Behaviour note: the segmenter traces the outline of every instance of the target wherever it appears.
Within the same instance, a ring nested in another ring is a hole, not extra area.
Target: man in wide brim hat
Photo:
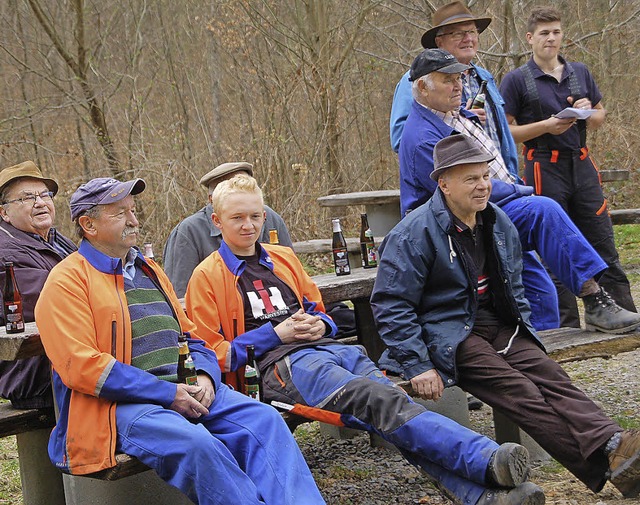
[[[476,17],[471,12],[461,1],[454,1],[436,10],[432,16],[432,21],[433,27],[428,30],[422,35],[421,41],[423,48],[437,48],[435,40],[439,30],[444,27],[464,22],[474,21],[476,25],[478,32],[481,33],[488,27],[493,18],[485,17]]]

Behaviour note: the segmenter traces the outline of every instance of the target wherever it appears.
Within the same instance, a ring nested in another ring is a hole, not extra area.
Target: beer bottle
[[[150,259],[154,259],[154,255],[152,245],[152,243],[145,243],[144,246],[144,256]]]
[[[377,250],[373,236],[373,233],[370,228],[368,222],[368,218],[366,213],[361,213],[361,220],[360,244],[362,264],[363,268],[373,268],[377,267]]]
[[[197,373],[195,368],[195,364],[191,356],[186,335],[182,334],[178,339],[179,345],[178,374],[178,382],[198,386],[197,377]]]
[[[13,262],[5,262],[5,282],[3,292],[3,304],[5,324],[7,333],[16,333],[23,332],[25,329],[21,295],[19,291],[15,277]]]
[[[277,229],[270,229],[269,232],[269,243],[275,245],[279,245],[279,240],[278,233]]]
[[[259,369],[255,359],[255,345],[246,345],[246,355],[247,359],[245,369],[245,374],[244,378],[245,382],[245,394],[254,399],[261,401],[262,399],[262,392]]]
[[[340,220],[336,218],[332,220],[333,229],[332,248],[335,271],[338,276],[351,274],[346,241],[341,229]]]
[[[472,102],[470,109],[485,109],[485,104],[486,96],[485,96],[487,80],[482,80],[479,88],[478,92]]]

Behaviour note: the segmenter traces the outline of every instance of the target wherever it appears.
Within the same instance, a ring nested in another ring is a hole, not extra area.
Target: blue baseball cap
[[[73,194],[70,199],[71,219],[74,220],[83,212],[97,205],[105,205],[117,202],[123,199],[129,195],[135,195],[144,191],[146,184],[144,180],[139,178],[130,181],[122,182],[112,178],[95,178],[80,186]]]

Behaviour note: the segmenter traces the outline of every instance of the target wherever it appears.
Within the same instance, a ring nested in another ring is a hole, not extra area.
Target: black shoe
[[[526,482],[510,490],[505,490],[489,489],[482,494],[476,505],[545,505],[545,497],[542,488],[530,482]]]
[[[492,454],[487,471],[487,484],[499,487],[514,487],[519,485],[526,481],[530,472],[529,461],[529,452],[524,446],[514,443],[504,443]]]
[[[585,325],[587,330],[618,334],[630,332],[640,326],[640,314],[629,311],[619,306],[601,286],[600,291],[596,294],[584,296],[583,299],[585,310]]]
[[[482,408],[484,404],[483,402],[472,395],[468,395],[467,397],[468,407],[469,410],[478,410]]]

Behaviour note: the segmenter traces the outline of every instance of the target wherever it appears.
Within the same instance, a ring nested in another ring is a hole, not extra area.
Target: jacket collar
[[[87,240],[83,239],[80,244],[78,251],[91,265],[99,271],[106,274],[113,274],[122,275],[123,264],[121,258],[114,258],[107,255],[97,249]],[[146,263],[142,254],[137,247],[135,249],[136,253],[135,264]]]
[[[240,276],[244,270],[246,262],[237,258],[237,257],[230,249],[224,240],[223,240],[218,251],[228,269],[236,276]],[[258,242],[256,244],[259,250],[259,263],[268,268],[273,272],[274,268],[273,262],[270,256],[264,247]]]

